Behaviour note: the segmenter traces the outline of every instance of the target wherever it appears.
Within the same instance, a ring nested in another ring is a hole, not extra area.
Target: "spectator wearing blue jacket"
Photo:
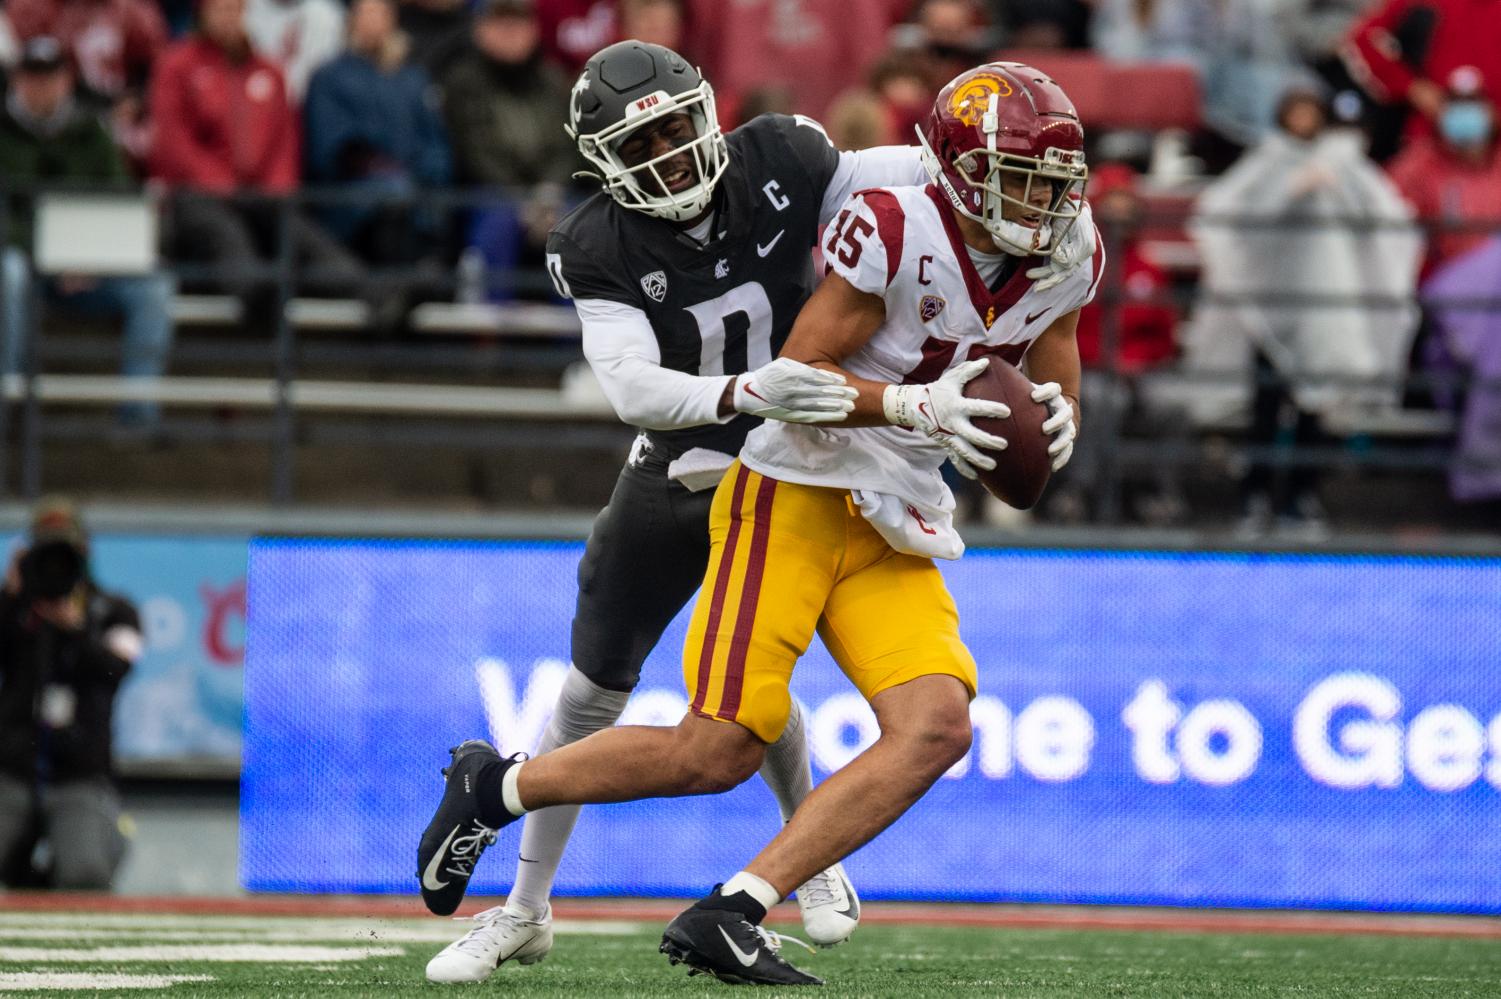
[[[438,105],[438,94],[424,68],[408,62],[409,40],[398,30],[395,0],[355,0],[348,19],[348,50],[321,68],[311,78],[305,103],[306,179],[313,185],[338,186],[385,198],[407,195],[422,187],[446,185],[452,178],[452,156]],[[332,231],[370,261],[380,263],[410,262],[422,247],[433,249],[436,225],[430,216],[390,203],[327,206],[322,215]]]

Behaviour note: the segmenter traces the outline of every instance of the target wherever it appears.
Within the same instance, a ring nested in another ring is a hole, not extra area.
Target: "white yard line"
[[[345,941],[360,943],[393,942],[423,943],[456,939],[474,925],[471,920],[314,919],[289,917],[250,919],[242,917],[148,917],[124,915],[120,918],[73,914],[0,914],[0,940],[87,939],[101,938],[184,941],[251,940],[269,942]],[[554,933],[566,935],[626,936],[651,928],[648,924],[601,920],[561,920],[554,923]]]
[[[390,957],[402,955],[404,950],[394,947],[347,947],[287,946],[259,944],[228,944],[224,945],[160,945],[83,948],[50,948],[0,947],[0,962],[48,964],[56,963],[113,962],[185,962],[308,963],[361,961],[374,957]]]
[[[0,989],[28,991],[155,989],[165,988],[181,983],[214,981],[213,975],[138,975],[107,973],[71,973],[57,974],[50,972],[17,972],[13,973],[0,973]]]

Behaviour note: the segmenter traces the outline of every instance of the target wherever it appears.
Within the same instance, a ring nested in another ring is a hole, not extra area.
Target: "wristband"
[[[883,391],[882,404],[884,417],[892,425],[907,427],[915,427],[911,414],[910,390],[914,386],[901,386],[894,384],[888,384]]]

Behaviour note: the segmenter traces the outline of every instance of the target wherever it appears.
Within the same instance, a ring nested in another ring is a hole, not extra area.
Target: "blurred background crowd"
[[[938,88],[956,72],[992,57],[1018,58],[1051,73],[1075,99],[1089,135],[1090,193],[1112,262],[1106,286],[1079,327],[1088,380],[1082,450],[1039,514],[1055,521],[1184,524],[1208,507],[1239,532],[1328,531],[1331,513],[1385,527],[1384,503],[1447,522],[1488,528],[1501,508],[1501,171],[1494,106],[1501,91],[1501,0],[351,0],[6,0],[0,22],[5,93],[0,125],[0,184],[5,184],[4,357],[7,372],[70,371],[69,337],[41,333],[101,322],[117,332],[109,350],[126,377],[271,370],[278,380],[319,371],[318,337],[339,323],[288,319],[290,297],[353,304],[362,341],[326,370],[378,380],[425,369],[393,349],[415,343],[425,361],[443,344],[463,384],[577,384],[577,334],[542,273],[542,239],[555,220],[593,187],[562,127],[572,81],[592,51],[628,36],[678,48],[712,81],[726,129],[766,111],[813,115],[842,149],[909,142]],[[37,188],[150,191],[152,224],[93,236],[150,241],[150,265],[91,274],[41,262]],[[473,475],[450,492],[483,502],[597,503],[524,462]],[[143,429],[158,450],[173,442],[156,395],[123,396],[112,429]],[[224,337],[190,351],[184,328],[209,322],[215,295],[248,347]],[[1232,491],[1204,485],[1206,467],[1237,483]],[[530,305],[524,339],[502,336]],[[40,487],[40,472],[21,470],[22,491]],[[105,487],[47,471],[78,491]],[[209,415],[233,421],[227,401]],[[357,358],[397,358],[382,369]]]

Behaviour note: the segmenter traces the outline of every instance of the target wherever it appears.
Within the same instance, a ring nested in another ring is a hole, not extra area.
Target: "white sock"
[[[504,806],[512,815],[517,817],[526,814],[527,810],[521,802],[517,785],[521,768],[525,764],[518,764],[507,769],[502,776],[502,797]]]
[[[745,871],[739,871],[723,884],[720,890],[721,896],[729,896],[743,891],[769,911],[782,899],[781,894],[769,883],[760,877]]]
[[[767,748],[760,771],[761,776],[776,798],[783,821],[789,821],[798,806],[812,791],[810,756],[805,735],[804,719],[798,704],[794,699],[790,716],[781,736]]]
[[[547,911],[551,889],[564,852],[580,811],[579,805],[558,805],[528,813],[523,826],[515,884],[507,899],[507,907],[534,919],[541,918]],[[537,747],[539,756],[613,725],[625,708],[630,694],[599,687],[575,668],[568,672],[552,716]]]

